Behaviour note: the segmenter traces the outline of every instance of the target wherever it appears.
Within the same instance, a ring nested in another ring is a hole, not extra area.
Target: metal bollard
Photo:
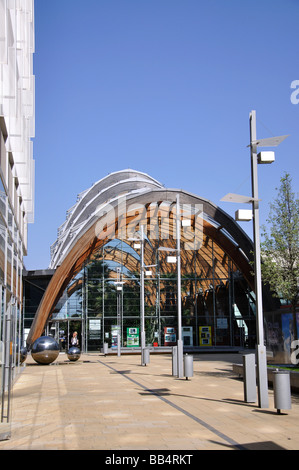
[[[108,343],[104,343],[103,348],[103,352],[105,356],[108,354]]]
[[[142,351],[142,365],[146,365],[145,366],[150,363],[150,352],[149,348],[143,348]]]
[[[183,350],[183,340],[179,339],[177,341],[177,354],[178,358],[177,362],[178,362],[177,368],[178,366],[177,376],[178,378],[182,378],[184,375],[184,369]]]
[[[289,371],[279,370],[278,369],[275,371],[273,371],[273,378],[274,400],[274,406],[277,410],[277,413],[280,414],[282,409],[286,410],[291,409],[291,394],[290,379],[290,375]]]
[[[186,378],[187,381],[189,377],[193,377],[193,356],[186,354],[185,353],[184,360],[184,375]]]
[[[173,376],[177,376],[178,372],[177,371],[177,346],[174,346],[172,349],[172,374]]]
[[[117,355],[118,357],[121,356],[121,339],[119,334],[117,334]]]
[[[243,368],[244,376],[243,374],[244,388],[244,401],[249,403],[252,402],[256,402],[257,398],[256,381],[256,373],[255,354],[247,354],[243,356]]]

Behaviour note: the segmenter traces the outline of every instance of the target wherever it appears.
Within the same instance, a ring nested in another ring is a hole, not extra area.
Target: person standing
[[[77,346],[78,348],[79,344],[78,335],[76,331],[73,334],[72,338],[71,339],[71,346]]]

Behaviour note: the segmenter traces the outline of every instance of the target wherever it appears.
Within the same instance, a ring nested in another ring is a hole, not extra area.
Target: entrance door
[[[81,349],[83,348],[82,331],[82,323],[81,319],[74,319],[70,318],[66,320],[57,319],[52,321],[49,325],[49,334],[54,337],[56,341],[59,345],[61,352],[67,352],[71,346],[71,338],[76,330],[78,335],[79,343],[79,348]]]
[[[49,324],[49,329],[48,334],[54,338],[58,344],[61,352],[63,352],[67,351],[68,345],[68,323],[67,321],[59,320],[55,320]]]
[[[71,346],[71,340],[74,332],[77,332],[77,338],[79,342],[78,346],[81,350],[83,352],[85,351],[84,344],[84,340],[82,328],[82,320],[80,319],[70,319],[68,323],[69,330],[68,333],[68,348],[72,347]]]

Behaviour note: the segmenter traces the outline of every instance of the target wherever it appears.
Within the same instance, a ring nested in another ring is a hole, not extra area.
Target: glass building
[[[175,345],[178,337],[178,301],[181,305],[182,337],[185,348],[255,347],[255,301],[251,268],[252,242],[232,218],[211,202],[182,190],[167,189],[149,175],[132,170],[123,170],[107,176],[79,195],[76,204],[68,211],[65,222],[58,230],[58,238],[51,248],[51,263],[49,268],[52,275],[39,303],[30,314],[26,307],[25,322],[31,325],[27,341],[29,347],[43,333],[53,334],[60,343],[62,348],[67,348],[71,334],[76,330],[79,334],[82,351],[100,350],[106,342],[113,349],[119,334],[122,347],[139,347],[143,322],[147,345],[159,348]],[[178,286],[179,276],[181,287],[179,291]]]
[[[34,80],[33,71],[34,33],[34,22],[33,1],[29,0],[10,1],[0,0],[0,143],[0,295],[1,299],[0,312],[0,440],[10,436],[11,392],[12,383],[20,368],[19,353],[22,342],[23,272],[23,258],[27,253],[27,224],[33,222],[34,214],[34,166],[32,140],[34,136]]]
[[[122,240],[116,239],[107,243],[86,259],[82,268],[70,282],[57,303],[49,320],[50,328],[57,335],[68,337],[75,330],[81,332],[81,343],[85,351],[100,350],[105,341],[110,346],[115,345],[115,337],[119,326],[121,333],[121,346],[140,346],[140,340],[133,341],[131,329],[141,329],[140,310],[141,281],[140,250]],[[219,260],[219,256],[223,256],[215,242],[211,241],[211,254],[209,272],[203,272],[200,262],[201,252],[194,252],[190,264],[182,262],[181,298],[184,346],[255,346],[255,319],[254,296],[234,262],[227,256],[219,274],[215,268]],[[145,245],[145,251],[149,250],[150,267],[145,267],[144,291],[146,344],[159,346],[171,346],[176,343],[177,329],[177,262],[167,262],[167,255],[154,248],[147,238]]]

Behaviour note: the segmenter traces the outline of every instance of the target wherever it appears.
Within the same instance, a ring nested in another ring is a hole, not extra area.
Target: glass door
[[[82,320],[77,318],[73,319],[71,318],[62,320],[60,319],[56,319],[49,323],[48,328],[48,333],[55,339],[59,346],[61,352],[66,354],[71,346],[71,337],[76,330],[79,341],[79,347],[83,350],[84,340],[82,336]]]
[[[58,344],[59,346],[60,352],[67,352],[69,344],[69,339],[68,341],[69,333],[69,321],[65,320],[56,319],[49,324],[49,329],[48,334],[53,337]]]

